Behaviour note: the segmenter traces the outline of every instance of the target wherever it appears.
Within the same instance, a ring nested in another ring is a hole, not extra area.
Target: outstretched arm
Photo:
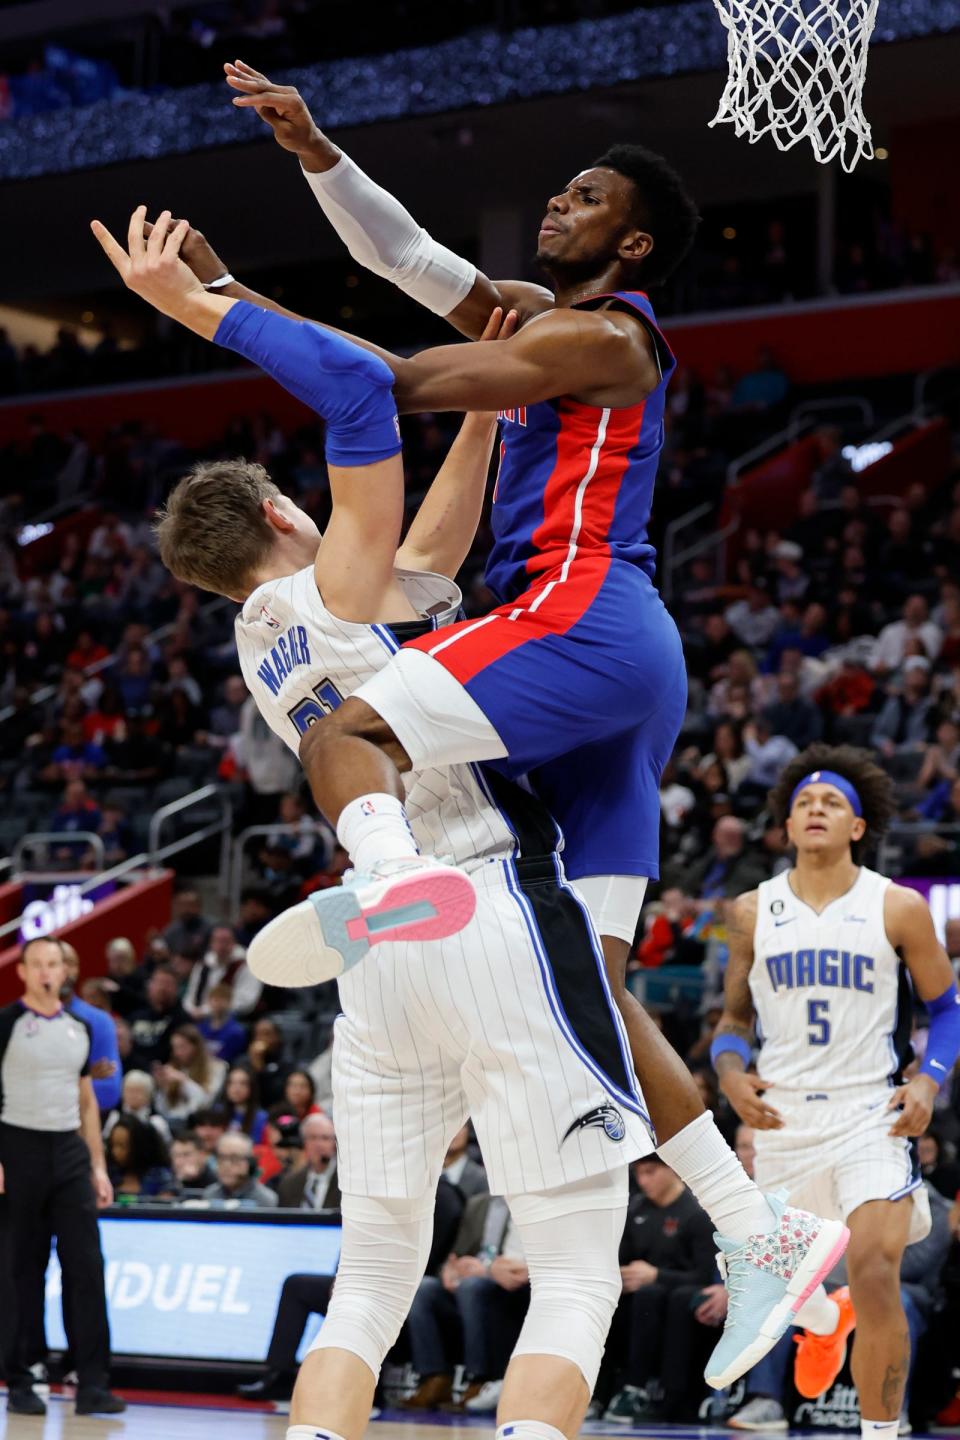
[[[279,145],[297,155],[309,186],[322,210],[356,262],[389,281],[469,337],[480,338],[494,306],[516,309],[520,323],[553,306],[553,295],[543,287],[517,281],[493,282],[472,264],[433,239],[392,195],[373,181],[320,130],[296,88],[277,84],[239,60],[225,65],[227,83],[236,91],[235,106],[253,109],[271,129]]]
[[[436,410],[493,410],[531,404],[569,393],[585,403],[615,407],[638,403],[659,381],[646,331],[627,316],[616,312],[559,310],[543,315],[497,347],[459,344],[432,348],[408,359],[360,342],[344,332],[312,322],[294,329],[337,335],[377,355],[392,370],[397,409],[405,414]],[[164,211],[148,239],[144,236],[145,207],[140,206],[131,219],[128,255],[98,220],[93,222],[94,233],[127,285],[160,310],[208,339],[217,338],[221,323],[237,300],[218,292],[208,293],[178,254],[188,228],[184,220],[172,228],[170,212]],[[308,403],[312,400],[291,384],[291,376],[276,369],[281,357],[268,351],[248,356]]]

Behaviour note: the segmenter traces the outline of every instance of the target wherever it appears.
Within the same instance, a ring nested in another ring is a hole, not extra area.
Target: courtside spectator
[[[224,1134],[217,1143],[216,1156],[217,1181],[203,1191],[203,1198],[213,1203],[229,1203],[243,1207],[274,1208],[279,1204],[277,1195],[257,1180],[257,1163],[249,1136],[236,1132]]]
[[[340,1192],[336,1176],[336,1138],[333,1123],[328,1117],[320,1113],[312,1113],[302,1120],[299,1127],[304,1163],[291,1171],[280,1181],[278,1189],[279,1205],[284,1208],[315,1210],[338,1210],[340,1206]]]

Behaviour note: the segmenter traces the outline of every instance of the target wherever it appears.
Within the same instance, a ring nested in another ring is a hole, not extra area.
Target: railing
[[[255,838],[264,838],[271,835],[284,835],[292,837],[302,837],[303,833],[299,826],[280,823],[249,826],[232,839],[231,858],[227,893],[231,914],[238,913],[243,885],[244,864],[249,841]],[[330,832],[317,827],[317,841],[326,841],[329,845],[335,839]]]
[[[710,502],[704,502],[671,521],[665,529],[662,556],[663,578],[661,587],[664,600],[669,603],[673,594],[673,577],[678,564],[677,551],[678,538],[683,531],[713,512],[715,506]]]
[[[66,847],[85,842],[94,850],[98,867],[102,868],[105,860],[105,851],[102,839],[96,832],[87,831],[61,832],[28,832],[17,841],[12,854],[11,863],[15,872],[20,873],[22,868],[22,859],[25,852],[37,845],[57,844]]]
[[[124,860],[111,868],[93,873],[83,872],[84,877],[73,893],[78,899],[109,882],[131,883],[145,872],[153,872],[171,857],[220,834],[219,884],[221,893],[225,893],[230,867],[230,837],[233,815],[232,802],[214,785],[206,785],[158,809],[149,820],[148,849]],[[78,872],[58,871],[21,871],[17,862],[32,844],[85,842],[99,848],[99,863],[103,864],[104,854],[102,839],[92,832],[32,832],[20,838],[10,860],[3,864],[13,872],[13,878],[42,883],[71,881]],[[219,811],[218,817],[183,836],[164,845],[160,843],[163,829],[172,816],[215,800]],[[5,937],[19,934],[25,917],[21,914],[0,927],[0,950]]]
[[[230,834],[234,809],[229,799],[216,785],[208,784],[160,808],[151,816],[148,833],[148,850],[151,862],[156,865],[179,853],[216,835],[221,836],[219,871],[219,884],[222,892],[227,881],[230,864]],[[218,819],[164,846],[160,846],[160,837],[167,821],[173,816],[210,800],[216,800],[220,813]]]
[[[875,422],[875,412],[871,403],[865,396],[849,396],[814,398],[798,404],[790,413],[786,433],[791,443],[800,436],[803,427],[816,422],[822,412],[856,411],[864,425],[872,426]]]
[[[728,463],[725,473],[726,487],[732,487],[736,485],[741,474],[769,455],[794,443],[800,436],[800,427],[795,432],[790,428],[786,428],[762,441],[754,447]],[[802,423],[802,428],[814,428],[812,418]]]
[[[665,603],[670,604],[675,594],[677,576],[683,566],[693,560],[714,551],[717,557],[716,580],[721,583],[725,577],[726,559],[726,543],[740,528],[740,515],[736,516],[725,526],[699,538],[681,549],[677,549],[677,538],[681,531],[713,511],[715,507],[711,502],[705,502],[672,522],[666,529],[664,539],[661,589]]]

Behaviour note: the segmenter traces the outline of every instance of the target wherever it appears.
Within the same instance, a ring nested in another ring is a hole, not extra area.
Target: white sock
[[[344,1440],[341,1436],[334,1432],[315,1425],[297,1425],[288,1428],[286,1432],[286,1440]]]
[[[364,874],[378,861],[413,857],[419,854],[402,801],[384,792],[361,796],[349,803],[341,812],[337,825],[337,837],[350,856],[355,868]]]
[[[744,1242],[753,1234],[769,1232],[776,1228],[776,1220],[763,1194],[746,1173],[736,1155],[721,1135],[711,1114],[707,1110],[659,1147],[657,1153],[688,1187],[724,1238]]]
[[[896,1440],[899,1428],[899,1417],[893,1420],[873,1421],[861,1418],[861,1434],[862,1440]]]
[[[821,1283],[814,1291],[796,1314],[793,1323],[797,1327],[803,1328],[814,1334],[823,1336],[832,1334],[836,1330],[839,1318],[839,1305],[829,1297]]]
[[[516,1420],[500,1425],[496,1432],[496,1440],[565,1440],[564,1433],[547,1423],[531,1420]]]

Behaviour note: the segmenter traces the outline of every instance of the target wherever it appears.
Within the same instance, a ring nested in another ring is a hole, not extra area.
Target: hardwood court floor
[[[5,1397],[0,1392],[0,1437],[4,1440],[284,1440],[288,1422],[286,1415],[231,1408],[216,1408],[216,1401],[174,1404],[132,1404],[121,1417],[75,1417],[71,1401],[52,1397],[46,1419],[5,1415]],[[459,1440],[488,1440],[494,1433],[493,1417],[471,1417],[468,1421],[455,1417],[394,1418],[389,1415],[371,1424],[367,1440]],[[704,1427],[652,1426],[639,1431],[592,1421],[584,1427],[584,1435],[607,1437],[623,1436],[638,1440],[731,1440],[731,1430]],[[766,1440],[784,1440],[782,1434]]]

